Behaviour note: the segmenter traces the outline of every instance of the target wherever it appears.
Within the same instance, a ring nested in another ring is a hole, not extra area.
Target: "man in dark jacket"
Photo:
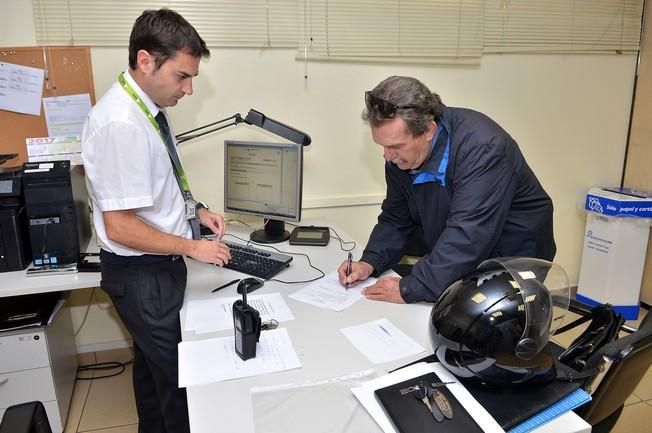
[[[366,109],[363,116],[369,122],[374,141],[383,147],[387,190],[381,212],[360,261],[353,262],[349,271],[346,261],[337,269],[343,285],[352,285],[371,276],[377,276],[398,263],[407,248],[411,235],[417,227],[421,227],[428,252],[414,266],[410,275],[403,278],[386,277],[362,291],[366,298],[401,303],[406,302],[435,301],[449,285],[474,269],[486,258],[513,256],[531,257],[552,260],[556,251],[553,235],[553,203],[527,164],[514,139],[496,123],[485,115],[468,109],[447,107],[442,103],[440,97],[415,78],[394,76],[388,78],[366,94]]]

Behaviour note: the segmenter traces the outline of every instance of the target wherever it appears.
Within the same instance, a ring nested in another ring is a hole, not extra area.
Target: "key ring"
[[[263,331],[268,330],[272,330],[278,328],[279,324],[279,322],[275,319],[271,319],[268,321],[262,322],[261,326],[261,330]]]

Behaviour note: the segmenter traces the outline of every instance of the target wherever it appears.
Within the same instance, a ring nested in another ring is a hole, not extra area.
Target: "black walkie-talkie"
[[[235,352],[244,360],[256,357],[256,348],[261,332],[261,320],[259,312],[254,308],[247,304],[247,286],[242,291],[242,300],[237,300],[233,305],[233,314],[235,338]]]

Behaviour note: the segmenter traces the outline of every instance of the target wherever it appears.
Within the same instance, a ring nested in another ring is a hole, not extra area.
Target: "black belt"
[[[101,249],[100,254],[100,261],[106,263],[116,265],[130,265],[151,264],[166,261],[175,261],[181,259],[181,255],[164,255],[146,254],[135,256],[123,256]]]

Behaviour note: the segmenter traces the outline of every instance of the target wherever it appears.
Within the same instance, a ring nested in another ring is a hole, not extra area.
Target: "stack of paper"
[[[179,387],[194,386],[274,372],[300,368],[301,364],[294,349],[286,329],[277,329],[262,332],[257,347],[256,357],[244,361],[235,353],[235,344],[233,336],[195,341],[184,341],[179,344]]]
[[[184,327],[186,331],[193,331],[197,333],[213,332],[222,330],[233,329],[233,324],[232,307],[234,302],[241,297],[214,297],[216,298],[188,300],[185,323]],[[278,293],[267,294],[248,296],[248,304],[260,312],[262,322],[274,319],[281,322],[295,319],[283,297]]]

